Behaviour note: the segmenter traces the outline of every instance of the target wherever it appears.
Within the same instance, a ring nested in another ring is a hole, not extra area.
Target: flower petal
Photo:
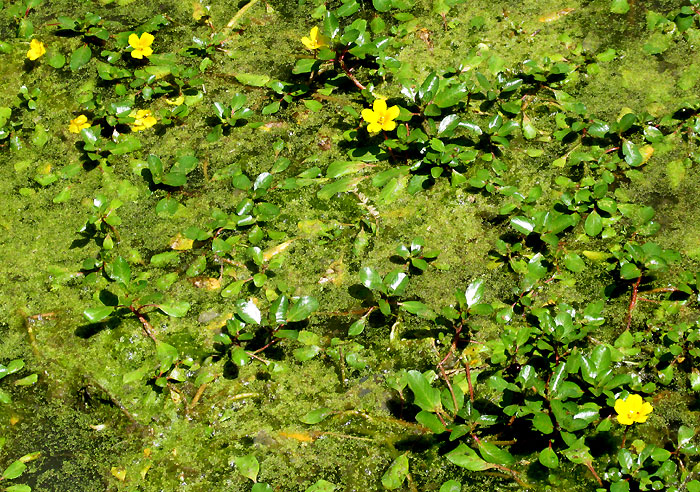
[[[314,26],[310,31],[310,39],[315,40],[313,41],[317,40],[318,36],[319,28],[316,26]]]
[[[382,129],[385,131],[391,131],[395,129],[397,125],[395,121],[390,120],[386,120],[382,125]]]
[[[149,46],[153,43],[154,39],[155,39],[153,35],[147,32],[145,32],[141,35],[140,40],[139,40],[142,46]]]
[[[614,406],[614,410],[620,415],[629,413],[628,412],[628,407],[625,400],[621,399],[617,399],[615,402]]]
[[[378,114],[369,109],[363,109],[361,113],[362,118],[367,122],[370,123],[377,123],[379,116]]]
[[[618,422],[623,425],[630,425],[634,423],[634,422],[628,415],[624,414],[621,414],[617,416],[617,418]]]
[[[628,396],[628,397],[625,401],[630,408],[636,411],[638,411],[642,405],[643,401],[641,396],[637,394],[632,394]]]
[[[399,116],[400,112],[400,108],[397,105],[387,108],[386,117],[387,118],[392,120],[395,119]]]
[[[129,44],[133,47],[137,47],[138,44],[139,46],[139,37],[134,33],[133,33],[129,35],[128,40]]]
[[[645,416],[653,412],[653,406],[648,402],[644,402],[641,407],[640,412],[641,414]]]
[[[377,133],[381,132],[382,128],[383,127],[379,124],[375,122],[373,122],[368,125],[367,129],[369,133]]]
[[[373,109],[375,113],[381,114],[385,113],[387,109],[387,105],[385,100],[383,99],[375,99],[375,100],[373,104]]]

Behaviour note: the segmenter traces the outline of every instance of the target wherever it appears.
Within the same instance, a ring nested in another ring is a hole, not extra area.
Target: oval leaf
[[[92,323],[96,323],[101,321],[105,319],[113,313],[115,307],[109,306],[101,306],[98,307],[86,309],[83,313],[86,319]]]
[[[236,302],[236,313],[243,321],[247,323],[260,324],[261,320],[261,313],[259,309],[255,303],[251,300],[247,300],[241,299]]]
[[[309,296],[305,296],[298,299],[295,304],[290,307],[287,313],[287,321],[288,323],[301,321],[307,319],[312,313],[318,309],[320,303],[313,297]]]
[[[9,480],[17,478],[22,475],[22,474],[27,468],[25,464],[18,460],[8,466],[4,471],[2,475],[2,479],[7,479]]]
[[[241,457],[235,457],[234,460],[236,466],[240,474],[247,478],[251,479],[254,482],[256,482],[260,467],[257,459],[253,454],[249,454]]]
[[[167,303],[159,304],[157,308],[169,316],[176,317],[183,317],[188,311],[190,307],[189,303],[185,301],[175,301]]]
[[[386,489],[391,490],[399,488],[405,480],[409,470],[409,464],[407,455],[403,454],[394,460],[394,461],[382,477],[382,484]]]

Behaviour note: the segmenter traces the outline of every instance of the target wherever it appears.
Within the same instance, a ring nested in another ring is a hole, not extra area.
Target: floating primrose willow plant
[[[151,45],[155,39],[153,35],[145,31],[140,37],[135,34],[131,34],[128,39],[129,43],[133,48],[130,55],[134,58],[141,59],[150,56],[153,52]]]
[[[36,60],[42,56],[46,53],[46,47],[44,43],[33,38],[30,43],[30,48],[27,52],[27,58],[32,61]]]
[[[315,26],[311,29],[308,37],[305,36],[301,38],[301,41],[307,49],[312,50],[316,50],[326,45],[318,36],[319,32],[319,27]]]
[[[151,110],[136,110],[131,112],[130,112],[129,116],[135,120],[134,122],[130,124],[132,131],[139,132],[137,131],[142,131],[153,126],[157,123],[157,119],[152,116]]]
[[[378,133],[382,131],[393,131],[396,127],[396,123],[394,120],[400,115],[400,110],[398,106],[387,107],[386,101],[383,99],[375,99],[372,110],[367,108],[362,110],[361,115],[364,120],[369,123],[367,128],[370,133]]]
[[[627,425],[631,425],[634,423],[645,423],[649,415],[654,410],[650,403],[643,401],[641,395],[633,394],[624,399],[618,399],[615,401],[614,408],[618,414],[617,419],[620,424]]]
[[[69,130],[72,133],[80,133],[82,129],[89,128],[91,125],[86,116],[82,114],[75,118],[70,121]]]

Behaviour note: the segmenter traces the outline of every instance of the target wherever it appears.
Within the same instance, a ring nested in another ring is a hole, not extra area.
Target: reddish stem
[[[642,276],[640,275],[637,279],[633,285],[633,289],[628,310],[626,329],[629,330],[631,325],[632,317],[632,312],[636,306],[639,286],[641,282]]]

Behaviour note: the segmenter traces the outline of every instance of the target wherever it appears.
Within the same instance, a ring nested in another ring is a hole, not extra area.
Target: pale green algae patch
[[[5,465],[23,453],[41,450],[45,456],[26,481],[37,490],[250,490],[250,481],[237,474],[232,458],[253,452],[261,463],[258,480],[300,492],[322,477],[348,490],[381,490],[380,478],[397,455],[411,450],[411,475],[420,490],[436,490],[448,478],[463,477],[467,490],[518,489],[507,476],[468,473],[443,460],[439,440],[396,419],[396,396],[384,382],[399,368],[428,370],[437,362],[430,340],[411,336],[427,327],[415,317],[396,329],[409,340],[388,344],[391,326],[369,324],[360,354],[367,369],[343,367],[328,357],[297,364],[291,356],[292,345],[281,344],[263,355],[280,363],[277,371],[251,365],[227,372],[207,389],[189,413],[170,395],[140,381],[125,383],[122,376],[144,365],[158,366],[152,346],[133,318],[99,329],[86,327],[80,313],[93,302],[93,290],[77,274],[80,263],[100,249],[92,242],[83,248],[73,245],[96,190],[123,201],[121,248],[131,252],[132,269],[150,270],[153,279],[166,272],[149,267],[150,256],[168,250],[169,240],[188,226],[205,224],[214,208],[228,209],[239,200],[226,181],[209,181],[199,169],[188,178],[191,186],[173,218],[150,213],[165,193],[150,190],[137,159],[61,177],[58,183],[43,189],[33,178],[46,163],[63,170],[81,158],[67,127],[74,105],[74,79],[87,73],[59,75],[41,65],[24,74],[20,56],[0,55],[3,86],[12,88],[0,96],[0,105],[10,105],[20,82],[43,87],[36,113],[23,113],[27,127],[37,123],[58,131],[39,149],[28,141],[24,149],[0,155],[0,268],[2,361],[23,357],[32,371],[41,373],[42,384],[13,392],[16,404],[2,408],[1,430],[8,438],[0,465]],[[494,241],[505,231],[496,221],[498,205],[490,197],[453,188],[443,179],[427,191],[379,206],[379,231],[362,255],[350,254],[357,226],[347,227],[334,237],[303,236],[299,221],[355,223],[365,212],[353,196],[327,201],[318,200],[315,187],[276,194],[271,200],[283,210],[275,227],[294,239],[281,275],[296,293],[317,295],[324,312],[347,311],[359,304],[349,291],[363,265],[385,273],[396,266],[390,259],[397,245],[422,235],[427,245],[440,251],[439,261],[445,268],[414,276],[407,294],[436,307],[451,302],[454,290],[480,275],[488,279],[489,301],[510,297],[515,278],[497,269],[485,270]],[[593,114],[613,120],[624,107],[660,115],[676,109],[691,91],[677,88],[678,71],[650,64],[628,32],[643,28],[644,18],[608,16],[608,2],[572,3],[573,12],[545,25],[537,18],[560,10],[561,2],[469,2],[449,14],[450,28],[444,33],[441,18],[418,8],[419,26],[430,30],[432,47],[414,32],[407,34],[399,59],[406,62],[406,76],[422,79],[431,69],[459,63],[471,48],[498,54],[507,68],[528,58],[564,51],[563,33],[600,51],[608,47],[630,53],[581,80],[579,96]],[[294,115],[269,131],[245,128],[212,144],[203,139],[210,129],[204,122],[212,101],[225,100],[241,88],[230,75],[235,72],[263,72],[279,78],[288,74],[294,61],[277,59],[279,53],[298,52],[300,33],[307,33],[309,6],[299,8],[291,2],[271,2],[274,14],[257,7],[250,23],[230,42],[230,58],[218,57],[206,82],[207,100],[193,109],[192,123],[171,129],[164,135],[143,135],[164,160],[189,147],[208,163],[208,178],[237,162],[250,177],[269,170],[274,160],[270,142],[282,137],[286,154],[301,171],[304,159],[316,153],[323,164],[344,158],[341,133],[358,123],[341,120],[336,113],[352,99],[328,105],[317,114],[294,102]],[[692,164],[674,164],[683,154],[658,152],[639,180],[626,184],[623,190],[637,202],[653,204],[663,227],[656,241],[699,259],[696,172]],[[180,348],[181,356],[201,360],[213,351],[215,330],[196,318],[206,313],[223,315],[232,310],[231,303],[180,278],[169,292],[176,298],[189,300],[193,316],[180,320],[153,313],[150,320],[161,338]],[[521,151],[528,143],[518,139],[506,155],[512,182],[526,187],[539,182],[552,195],[548,164],[557,156],[546,155],[537,160]],[[574,285],[558,285],[550,294],[584,301],[596,298],[603,288],[593,267]],[[158,42],[179,44],[191,36],[189,5],[173,1],[164,8],[177,24]],[[123,7],[90,5],[106,19],[116,18],[125,30],[155,14],[145,5]],[[351,320],[320,314],[303,327],[325,338],[344,337]],[[312,428],[298,421],[309,409],[331,407],[339,414]],[[36,25],[72,11],[76,4],[55,2],[38,10]],[[586,474],[579,466],[568,479],[552,478],[554,488],[586,489],[575,473]],[[212,4],[211,16],[220,24],[232,15],[229,4]],[[335,263],[345,270],[338,284],[318,282]],[[606,312],[613,326],[622,326],[626,307],[623,302]],[[31,323],[34,342],[29,344],[26,316],[51,312],[54,319]],[[671,50],[666,62],[682,67],[691,54]],[[545,491],[548,474],[535,470],[526,479]],[[127,479],[123,484],[110,475],[111,466],[127,468]],[[536,127],[546,130],[551,120],[544,111],[533,118]],[[86,78],[78,87],[99,93],[108,90]],[[56,193],[67,186],[72,197],[66,203],[53,203]],[[251,106],[259,110],[265,92],[249,94]],[[321,134],[332,141],[330,151],[319,148]],[[197,389],[188,381],[182,390],[190,396]],[[9,25],[2,24],[0,34],[9,37]],[[606,338],[611,342],[619,333],[616,327]],[[13,414],[21,420],[11,427],[8,422]],[[101,432],[89,427],[105,423]],[[69,38],[66,49],[78,43]]]

